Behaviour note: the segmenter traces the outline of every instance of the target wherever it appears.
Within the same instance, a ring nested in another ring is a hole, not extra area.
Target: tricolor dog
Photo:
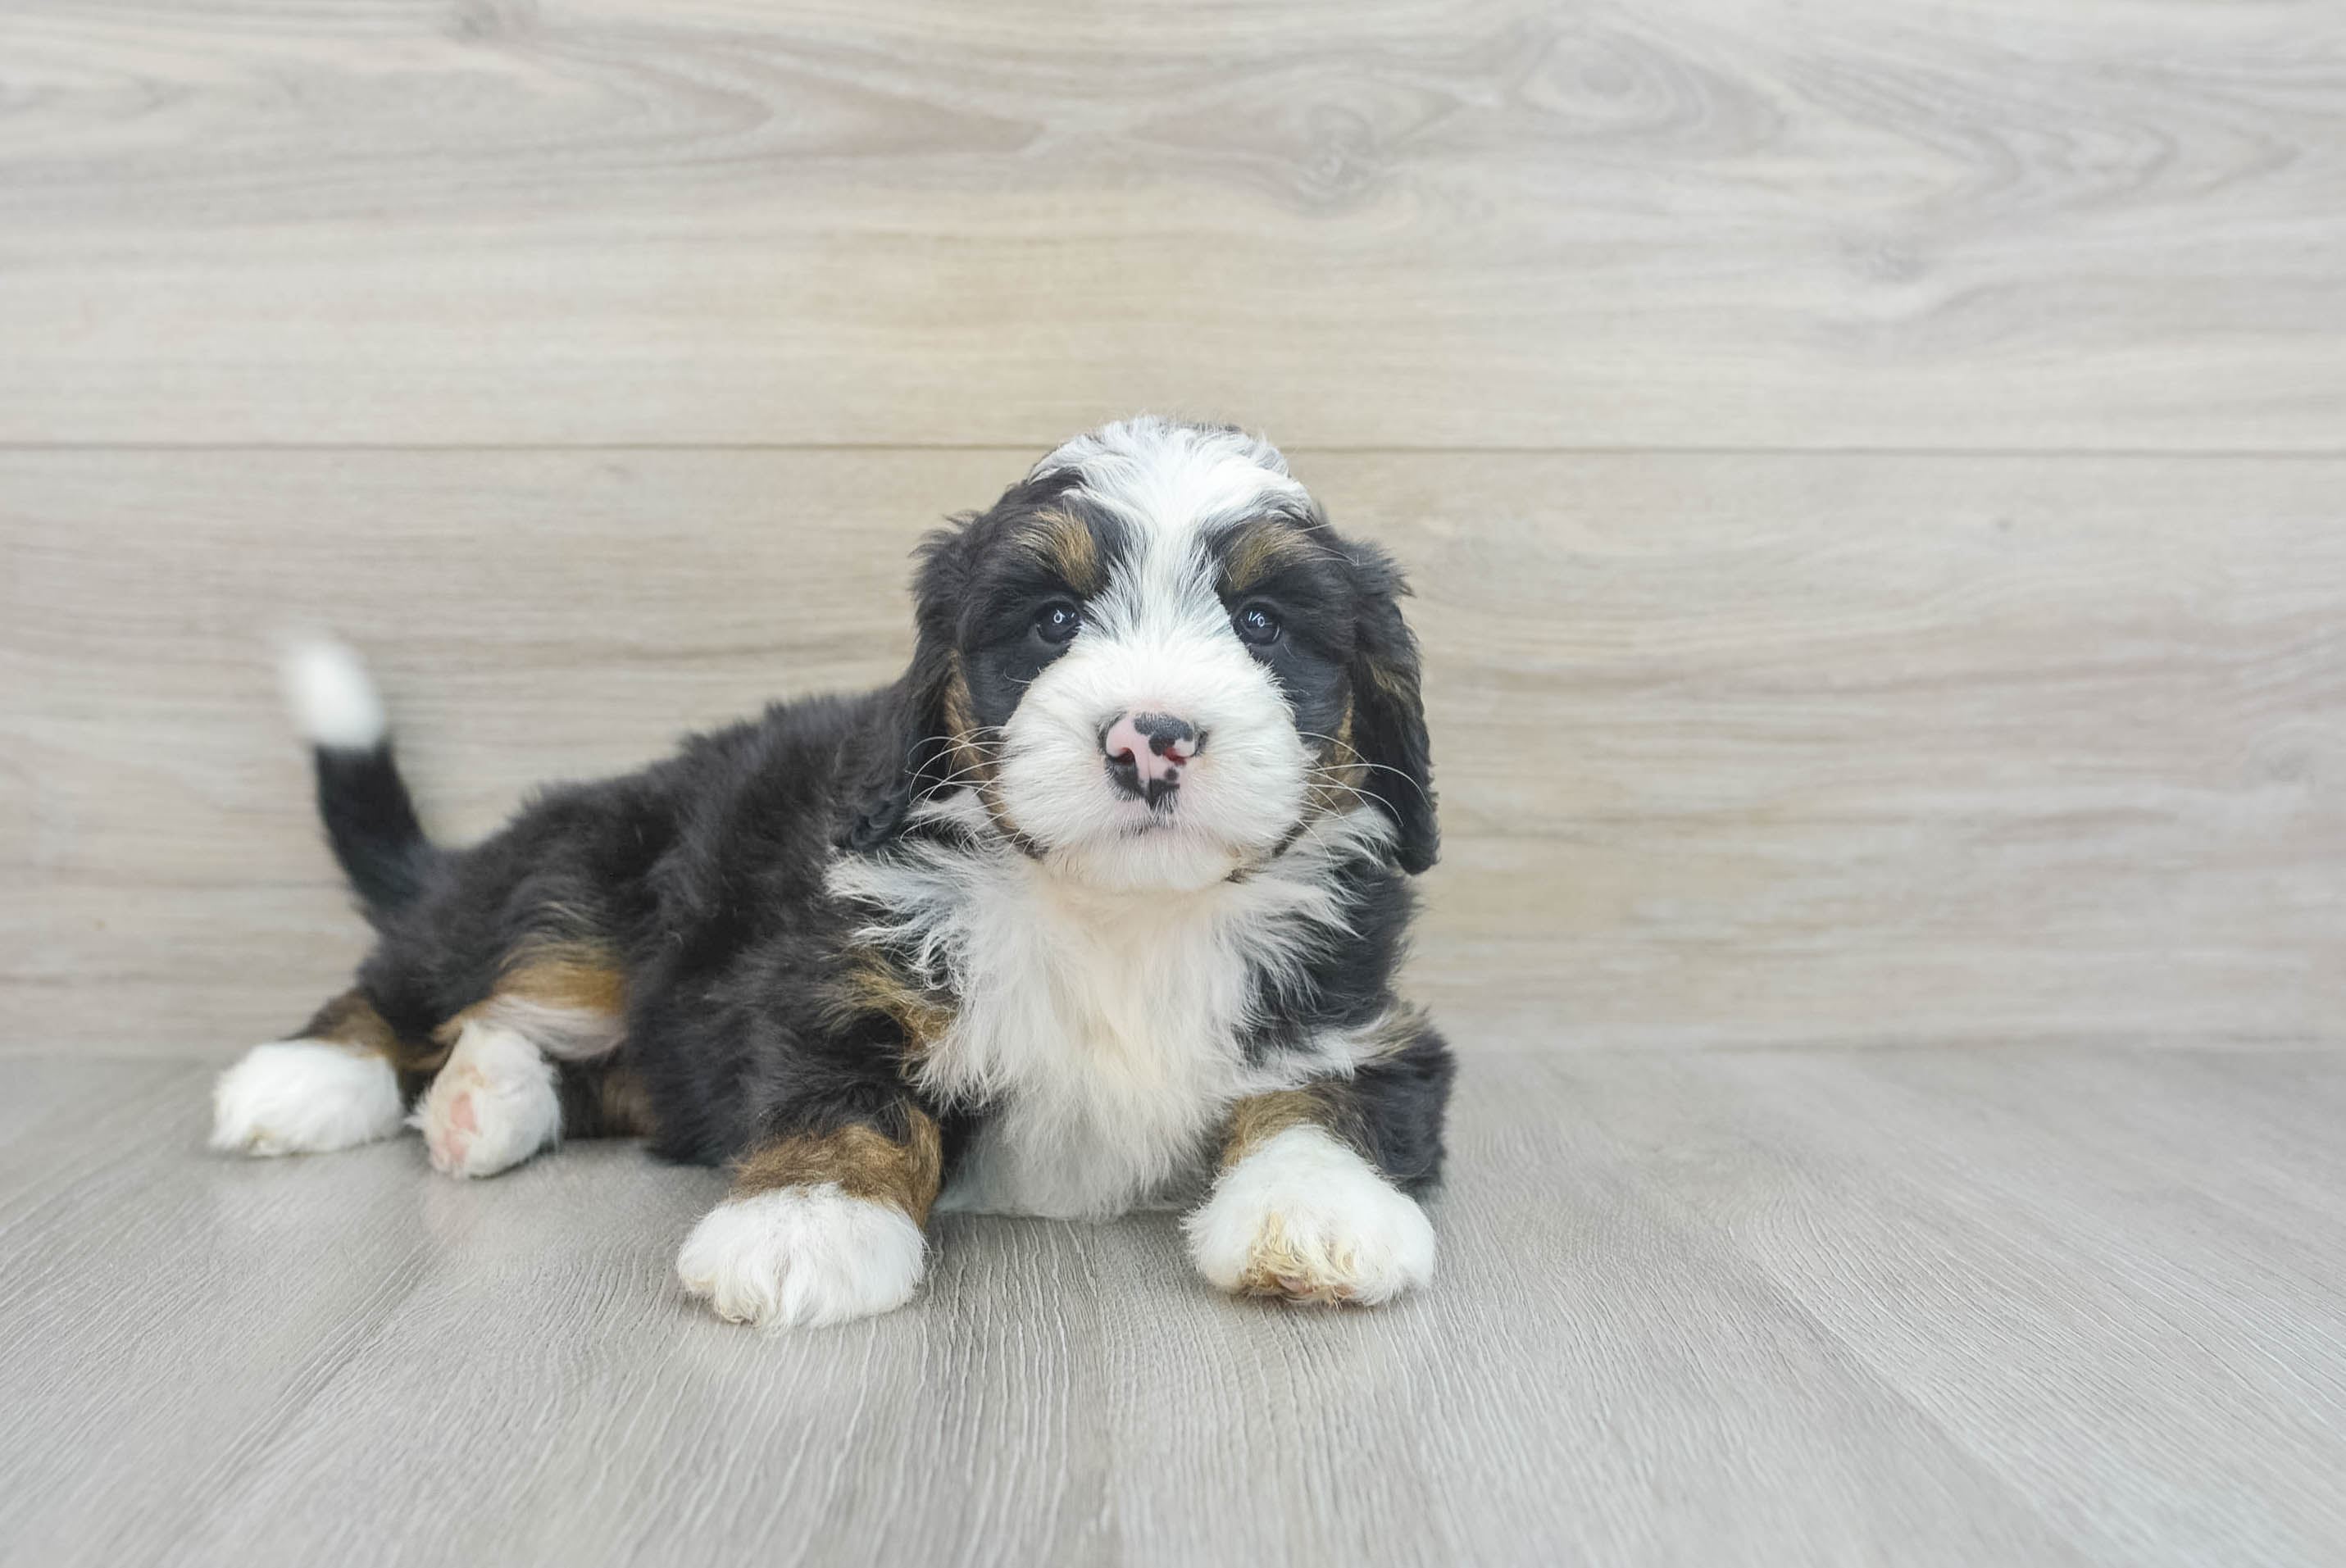
[[[782,704],[627,778],[548,789],[487,841],[456,850],[427,842],[395,765],[380,701],[352,655],[313,645],[288,665],[329,838],[379,937],[353,982],[291,1039],[253,1048],[216,1086],[214,1146],[256,1156],[327,1152],[420,1128],[434,1167],[455,1178],[495,1176],[570,1137],[638,1134],[664,1158],[729,1167],[731,1192],[681,1243],[678,1276],[720,1316],[771,1328],[833,1323],[900,1307],[918,1289],[933,1208],[1092,1218],[1178,1205],[1195,1266],[1218,1288],[1309,1301],[1382,1302],[1431,1277],[1435,1237],[1413,1195],[1437,1176],[1453,1059],[1423,1013],[1392,990],[1413,894],[1438,845],[1417,656],[1388,558],[1336,533],[1273,447],[1233,430],[1143,419],[1111,425],[1051,453],[994,505],[928,537],[917,557],[915,653],[904,676],[881,691]]]

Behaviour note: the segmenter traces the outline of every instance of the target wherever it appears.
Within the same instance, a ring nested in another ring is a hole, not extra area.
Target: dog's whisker
[[[1350,742],[1336,738],[1300,732],[1303,738],[1321,740],[1332,746],[1341,746],[1352,755],[1349,762],[1316,766],[1362,769],[1374,772],[1392,773],[1408,782],[1428,804],[1432,804],[1433,798],[1423,786],[1407,770],[1384,764],[1375,763],[1362,757]]]

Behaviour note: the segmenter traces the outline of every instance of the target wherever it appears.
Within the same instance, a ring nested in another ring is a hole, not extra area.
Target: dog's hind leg
[[[616,956],[595,942],[525,943],[509,958],[490,995],[456,1014],[434,1033],[451,1050],[411,1118],[424,1136],[434,1167],[454,1177],[484,1177],[507,1169],[556,1143],[565,1131],[563,1065],[590,1064],[617,1050],[625,1032],[625,973]],[[589,1124],[576,1129],[584,1134],[602,1129]]]
[[[264,1156],[334,1151],[392,1136],[401,1128],[404,1103],[395,1063],[407,1054],[403,1044],[362,993],[354,990],[325,1004],[296,1038],[256,1046],[218,1080],[213,1093],[214,1120],[209,1144],[215,1149]]]
[[[554,1065],[520,1030],[476,1017],[457,1023],[453,1048],[409,1120],[423,1134],[432,1165],[443,1174],[459,1177],[488,1176],[510,1168],[557,1141],[563,1125]]]

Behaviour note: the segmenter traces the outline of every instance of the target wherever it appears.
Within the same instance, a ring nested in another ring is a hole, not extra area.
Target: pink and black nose
[[[1201,750],[1204,738],[1189,722],[1166,713],[1144,711],[1119,716],[1102,731],[1102,747],[1111,784],[1127,796],[1144,799],[1152,808],[1172,796],[1178,787],[1182,771]]]

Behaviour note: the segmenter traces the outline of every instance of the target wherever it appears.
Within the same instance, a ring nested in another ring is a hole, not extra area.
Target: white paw
[[[262,1156],[330,1152],[396,1135],[403,1111],[394,1070],[381,1055],[331,1042],[301,1040],[258,1045],[218,1078],[213,1091],[214,1124],[209,1141],[211,1148]]]
[[[1279,1296],[1297,1301],[1379,1303],[1431,1279],[1436,1253],[1433,1230],[1421,1207],[1373,1169],[1359,1154],[1317,1126],[1290,1126],[1261,1145],[1222,1175],[1208,1201],[1183,1221],[1194,1261],[1205,1278],[1226,1291]]]
[[[557,1139],[562,1123],[554,1067],[525,1037],[507,1027],[468,1022],[448,1060],[433,1081],[411,1121],[423,1133],[432,1165],[443,1174],[461,1177],[486,1177],[517,1165]]]
[[[923,1271],[922,1231],[903,1210],[892,1203],[849,1196],[834,1184],[783,1188],[727,1201],[701,1218],[679,1252],[677,1273],[689,1294],[707,1298],[719,1317],[768,1329],[823,1326],[882,1313],[910,1300]]]

